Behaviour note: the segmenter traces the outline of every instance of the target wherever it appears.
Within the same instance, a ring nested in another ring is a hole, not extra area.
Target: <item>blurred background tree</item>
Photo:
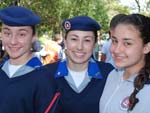
[[[135,0],[135,2],[136,2],[134,7],[123,6],[120,2],[119,0],[0,0],[0,8],[2,8],[13,5],[17,5],[26,7],[32,10],[39,15],[42,19],[42,21],[40,25],[38,25],[38,31],[41,37],[42,36],[46,36],[49,38],[51,38],[51,34],[52,35],[56,33],[62,33],[63,31],[61,24],[64,19],[79,15],[86,15],[91,17],[97,20],[101,25],[102,29],[101,31],[103,32],[107,32],[109,28],[109,22],[112,17],[116,14],[120,13],[124,13],[126,14],[130,13],[133,8],[137,8],[139,12],[139,13],[143,13],[149,15],[150,15],[150,0],[145,0],[145,5],[144,10],[141,8],[139,0]]]

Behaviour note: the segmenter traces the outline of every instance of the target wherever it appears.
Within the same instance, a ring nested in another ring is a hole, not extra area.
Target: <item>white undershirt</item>
[[[9,75],[7,75],[11,78],[13,75],[22,65],[13,65],[8,63]]]
[[[83,81],[86,75],[87,69],[86,69],[82,71],[77,72],[70,69],[68,69],[70,74],[72,77],[77,88],[78,88]]]

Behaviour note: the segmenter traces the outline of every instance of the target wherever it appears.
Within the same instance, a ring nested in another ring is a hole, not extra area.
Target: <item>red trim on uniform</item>
[[[60,92],[56,92],[52,100],[47,108],[44,113],[48,113],[51,109],[54,104],[59,96],[60,96]]]

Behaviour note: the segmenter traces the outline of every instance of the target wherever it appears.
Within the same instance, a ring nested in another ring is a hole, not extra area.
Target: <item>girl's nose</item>
[[[114,52],[117,53],[121,52],[122,50],[123,52],[123,48],[122,44],[117,44],[114,48]]]
[[[77,48],[80,50],[84,49],[83,48],[83,42],[81,41],[80,40],[78,44],[77,42]]]
[[[11,44],[16,44],[18,42],[16,36],[14,35],[12,35],[10,39]]]

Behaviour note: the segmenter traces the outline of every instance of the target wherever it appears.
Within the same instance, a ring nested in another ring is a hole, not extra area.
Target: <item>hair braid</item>
[[[139,91],[143,88],[145,83],[148,82],[150,83],[150,52],[145,55],[145,63],[144,67],[140,70],[134,81],[134,89],[129,98],[129,106],[128,111],[131,111],[140,100],[136,96]],[[136,27],[139,31],[141,36],[142,41],[143,39],[143,44],[145,45],[149,43],[150,43],[150,18],[146,16],[139,14],[132,14],[127,16],[126,16],[120,20],[120,23],[131,24]]]
[[[150,54],[149,52],[146,56],[145,60],[146,60],[145,64],[146,62],[144,69],[143,67],[139,73],[139,75],[135,78],[134,83],[134,90],[132,94],[130,95],[129,100],[129,109],[127,110],[132,110],[134,107],[139,101],[139,100],[136,96],[137,93],[143,88],[145,83],[148,81],[150,81],[150,62],[149,64],[150,60]]]
[[[144,68],[142,69],[141,70],[138,76],[135,78],[134,83],[134,90],[132,94],[130,95],[129,100],[129,109],[127,110],[132,110],[134,107],[139,101],[139,100],[136,96],[136,95],[143,87],[147,77],[145,75],[145,69]]]

